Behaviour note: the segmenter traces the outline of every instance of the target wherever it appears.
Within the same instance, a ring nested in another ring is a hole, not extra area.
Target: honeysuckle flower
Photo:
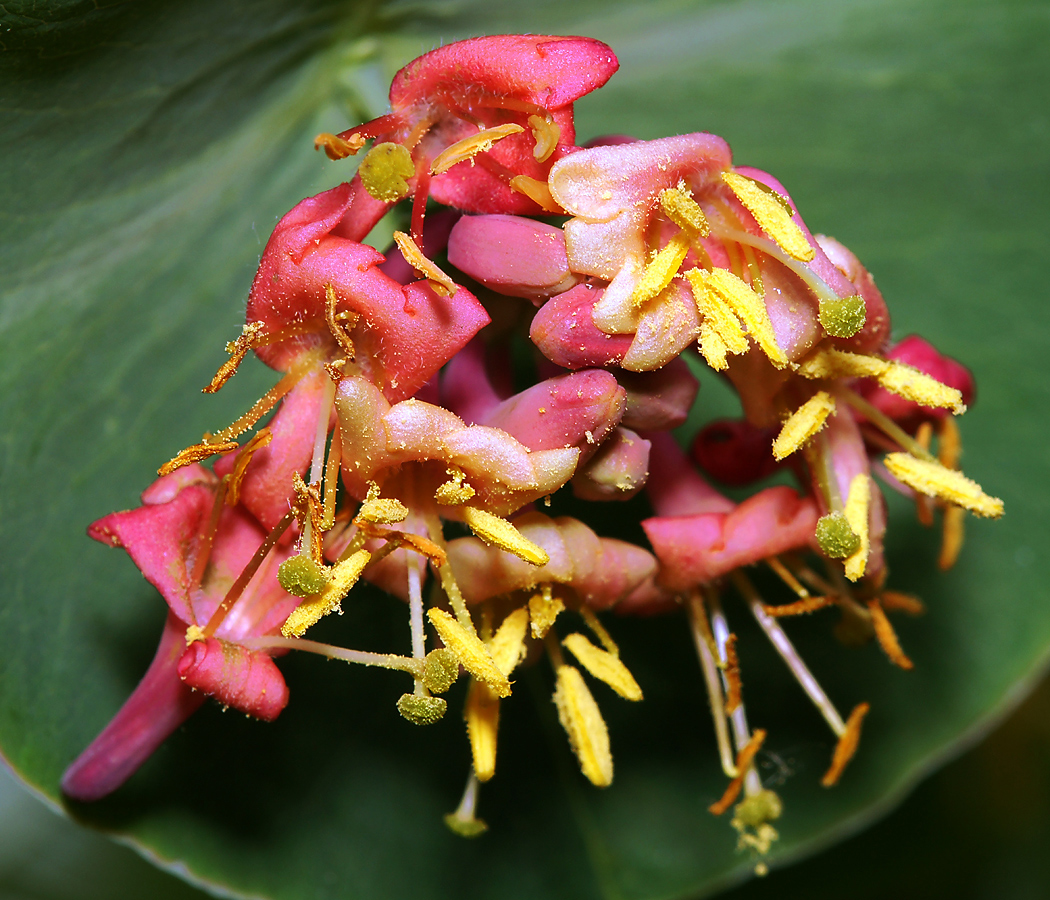
[[[191,465],[159,479],[142,496],[142,507],[110,514],[91,525],[88,535],[108,545],[125,549],[145,578],[159,590],[170,610],[156,655],[147,674],[114,719],[68,769],[61,785],[68,796],[83,800],[96,799],[117,789],[174,730],[201,705],[206,693],[257,718],[273,720],[287,703],[288,692],[281,674],[268,655],[240,647],[247,638],[276,632],[298,601],[283,590],[273,575],[288,550],[275,550],[246,581],[239,580],[265,536],[265,531],[242,506],[226,504],[225,484],[199,465]],[[187,646],[187,630],[194,626],[206,632],[206,642]]]
[[[336,135],[320,135],[316,141],[334,159],[356,153],[370,137],[377,143],[362,165],[368,190],[390,203],[413,194],[413,237],[421,236],[426,197],[467,212],[537,214],[548,204],[546,183],[550,165],[574,145],[573,102],[607,82],[619,65],[609,46],[589,38],[530,35],[501,35],[465,40],[431,51],[398,71],[390,89],[391,113]],[[374,166],[365,166],[371,156]]]

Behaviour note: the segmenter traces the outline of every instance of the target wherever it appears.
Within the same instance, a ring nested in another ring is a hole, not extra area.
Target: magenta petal
[[[589,284],[582,284],[549,300],[534,316],[530,329],[530,339],[549,360],[564,368],[575,369],[620,364],[630,348],[633,338],[630,334],[610,335],[601,331],[593,322],[592,311],[604,292]]]
[[[607,433],[619,423],[625,406],[625,392],[609,372],[591,369],[546,380],[506,400],[490,413],[483,424],[503,430],[533,451],[578,446],[584,451],[600,443]]]
[[[643,520],[642,525],[661,564],[660,582],[671,590],[682,590],[708,582],[742,566],[750,565],[770,556],[808,545],[813,535],[818,517],[815,505],[810,498],[802,498],[788,487],[775,487],[761,491],[728,514],[715,513],[695,516],[659,517]]]
[[[509,349],[500,348],[503,352],[496,354],[481,337],[476,337],[466,347],[450,360],[442,373],[438,402],[457,415],[468,425],[485,421],[500,403],[513,393],[513,373],[511,369]]]
[[[574,287],[578,279],[570,272],[566,255],[564,234],[560,228],[523,217],[503,215],[464,216],[459,220],[449,236],[448,253],[449,262],[476,281],[501,294],[535,300],[541,300]]]
[[[261,651],[253,651],[235,644],[211,638],[205,641],[197,641],[186,648],[178,663],[177,674],[187,686],[214,697],[221,703],[264,721],[274,721],[288,703],[289,691],[282,675],[270,656]]]
[[[204,695],[195,693],[181,681],[176,673],[176,666],[185,646],[185,623],[169,613],[156,654],[145,676],[109,724],[66,770],[61,781],[61,789],[70,798],[86,802],[97,800],[119,788],[176,728],[180,726],[203,703]]]
[[[728,513],[736,505],[710,485],[693,467],[672,436],[665,432],[654,432],[645,435],[651,441],[649,478],[647,482],[647,492],[653,507],[659,516],[682,516],[709,513]]]
[[[697,435],[691,447],[691,456],[703,470],[717,480],[729,486],[740,487],[769,476],[781,466],[772,455],[772,444],[778,432],[778,428],[759,428],[742,419],[720,419],[707,424]]]

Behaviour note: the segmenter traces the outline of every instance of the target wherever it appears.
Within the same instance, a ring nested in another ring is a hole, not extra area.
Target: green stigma
[[[843,512],[836,512],[821,517],[817,524],[815,535],[818,543],[823,553],[830,558],[837,559],[845,558],[856,552],[861,547],[861,539],[851,528]]]
[[[444,648],[440,648],[431,651],[425,658],[423,675],[422,679],[427,689],[434,693],[441,694],[448,690],[455,682],[459,675],[459,662],[452,652]]]
[[[282,588],[292,595],[300,597],[308,597],[318,593],[325,588],[328,582],[328,576],[324,569],[307,556],[297,555],[286,560],[280,566],[278,572],[278,580]]]
[[[819,303],[819,322],[826,332],[833,337],[844,338],[849,338],[855,335],[864,327],[866,320],[866,311],[863,299],[859,296],[855,295],[840,299],[821,299]]]
[[[446,701],[441,698],[405,693],[397,701],[398,712],[406,719],[414,724],[421,725],[430,725],[440,720],[445,714],[447,707]]]
[[[415,174],[415,167],[409,151],[403,145],[390,142],[376,144],[366,155],[359,166],[358,172],[367,191],[373,198],[386,202],[396,202],[409,195],[409,187],[406,179]]]
[[[455,813],[449,813],[444,818],[446,826],[455,833],[462,837],[469,838],[473,838],[479,836],[487,831],[488,827],[487,823],[480,819],[474,818],[465,818],[461,817]]]

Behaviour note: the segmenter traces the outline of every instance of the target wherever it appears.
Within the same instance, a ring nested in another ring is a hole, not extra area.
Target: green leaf
[[[1007,503],[1003,521],[968,523],[968,547],[952,573],[935,572],[936,536],[917,527],[907,508],[893,508],[888,548],[893,586],[923,596],[930,614],[898,626],[915,671],[894,671],[874,647],[843,649],[821,616],[787,626],[813,670],[843,710],[864,699],[873,703],[859,754],[835,790],[818,787],[833,741],[737,604],[727,606],[740,642],[748,715],[766,729],[786,808],[773,863],[812,851],[890,808],[927,771],[961,747],[1017,697],[1049,655],[1050,615],[1041,587],[1048,476],[1042,284],[1050,143],[1047,9],[1041,3],[875,0],[856,2],[540,2],[519,9],[481,0],[445,4],[285,2],[105,4],[78,2],[5,3],[0,23],[0,521],[5,549],[0,560],[0,748],[24,779],[57,803],[60,773],[115,712],[147,666],[165,610],[125,557],[86,539],[85,525],[111,510],[133,506],[160,461],[243,410],[274,379],[260,365],[243,371],[216,397],[198,396],[238,329],[254,267],[273,222],[298,199],[348,178],[349,168],[313,153],[311,136],[383,111],[389,74],[421,51],[468,34],[523,30],[588,34],[611,43],[623,63],[610,85],[577,107],[580,136],[612,131],[645,137],[707,129],[729,138],[739,162],[770,169],[787,185],[809,224],[846,242],[876,275],[900,336],[918,330],[975,370],[980,400],[962,422],[967,472]],[[602,693],[617,764],[615,785],[599,793],[579,778],[549,702],[551,679],[540,667],[524,676],[503,717],[498,777],[481,794],[488,835],[466,842],[445,831],[440,816],[456,806],[469,759],[456,714],[423,730],[402,721],[393,706],[405,686],[388,675],[298,658],[283,659],[294,702],[272,727],[206,706],[115,797],[70,813],[130,838],[155,860],[226,891],[272,897],[679,897],[713,890],[747,873],[728,824],[705,811],[723,790],[698,671],[682,619],[610,622],[647,699],[634,706]],[[399,605],[369,595],[326,628],[359,646],[408,645]],[[713,384],[704,388],[704,414],[719,407]]]

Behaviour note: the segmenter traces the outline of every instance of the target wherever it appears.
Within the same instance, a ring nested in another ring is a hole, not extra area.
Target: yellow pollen
[[[158,469],[158,475],[164,476],[184,466],[205,460],[213,455],[228,452],[238,448],[239,444],[235,439],[218,443],[213,443],[206,441],[187,447]]]
[[[507,520],[473,507],[463,507],[464,521],[481,540],[514,554],[523,560],[537,566],[546,565],[549,561],[549,556],[545,550],[525,537]]]
[[[473,760],[474,772],[479,782],[487,782],[495,775],[500,700],[488,685],[476,680],[471,683],[464,711],[464,716]]]
[[[701,330],[698,342],[698,349],[705,360],[712,369],[719,371],[726,369],[728,364],[727,359],[728,348],[722,337],[710,323],[706,321],[701,326]]]
[[[375,199],[390,203],[396,202],[409,195],[410,189],[406,179],[415,175],[415,167],[409,150],[403,145],[390,142],[384,142],[373,146],[358,167],[358,173],[367,192]]]
[[[663,211],[672,222],[685,232],[691,238],[707,236],[710,230],[707,220],[701,208],[693,198],[683,183],[676,187],[663,190],[660,195],[660,204]]]
[[[461,505],[474,497],[476,492],[469,484],[465,483],[465,473],[457,467],[451,467],[446,470],[451,480],[442,484],[436,489],[434,497],[437,503],[442,505],[455,506]]]
[[[230,358],[218,369],[211,382],[201,390],[205,393],[213,393],[218,391],[233,375],[251,348],[261,335],[265,326],[261,320],[253,323],[248,323],[242,326],[242,333],[235,341],[226,343],[225,349]]]
[[[967,478],[959,471],[946,468],[938,462],[917,459],[909,454],[897,452],[888,454],[884,460],[886,467],[898,480],[919,492],[945,501],[984,517],[997,518],[1003,515],[1004,507],[1002,500],[985,494],[978,484]]]
[[[543,585],[540,593],[532,596],[528,604],[531,626],[531,633],[534,638],[543,639],[554,623],[557,617],[565,608],[564,603],[558,598],[552,596],[550,585]]]
[[[327,584],[321,592],[305,600],[291,613],[281,628],[282,635],[286,637],[301,637],[307,629],[318,622],[321,618],[337,609],[346,595],[355,584],[372,557],[368,550],[360,549],[347,558],[335,564],[330,570]]]
[[[664,248],[660,250],[647,266],[644,273],[631,294],[631,301],[636,307],[640,307],[654,298],[667,288],[677,273],[689,250],[689,238],[679,233],[673,237]]]
[[[844,560],[846,577],[852,581],[857,581],[865,572],[869,551],[869,512],[871,488],[869,475],[858,473],[851,481],[844,510],[844,514],[851,529],[860,539],[860,547]]]
[[[495,663],[504,674],[509,676],[525,656],[525,639],[529,624],[529,612],[526,607],[522,607],[508,614],[489,643],[490,652]]]
[[[370,482],[366,498],[358,512],[357,518],[369,523],[386,525],[400,523],[407,518],[409,510],[401,501],[391,498],[379,498],[380,489],[375,482]]]
[[[358,316],[347,313],[337,313],[338,298],[335,292],[333,285],[329,283],[326,287],[326,303],[325,312],[326,322],[330,331],[337,342],[346,359],[353,360],[355,355],[353,343],[343,324],[345,322],[349,322],[351,328],[355,324]]]
[[[235,466],[229,477],[225,500],[228,505],[236,507],[240,498],[240,491],[244,476],[254,454],[258,450],[269,445],[273,437],[272,433],[268,427],[264,427],[251,438],[241,449],[236,458]]]
[[[911,670],[914,666],[913,662],[904,653],[894,630],[877,598],[868,600],[867,605],[877,641],[891,662],[905,670]]]
[[[710,271],[696,269],[696,280],[692,281],[696,293],[698,283],[721,299],[743,323],[751,336],[775,366],[781,368],[788,366],[788,359],[777,344],[772,325],[763,300],[756,292],[739,277],[725,269],[716,268]]]
[[[531,115],[527,118],[536,142],[533,152],[534,157],[540,164],[550,158],[557,146],[561,133],[561,129],[549,115],[545,116]]]
[[[516,175],[508,182],[511,189],[528,197],[532,200],[546,212],[554,214],[565,214],[565,210],[561,206],[553,197],[547,183],[524,175]]]
[[[569,738],[570,744],[579,762],[583,774],[597,787],[608,787],[613,778],[613,764],[607,727],[595,701],[578,670],[571,666],[562,664],[557,667],[557,686],[553,698],[559,714],[559,719]]]
[[[775,460],[782,460],[802,447],[806,442],[823,428],[828,416],[835,411],[835,401],[826,391],[819,391],[794,412],[785,422],[780,433],[774,441],[772,447]]]
[[[685,273],[690,283],[698,310],[703,318],[700,339],[700,351],[712,369],[719,370],[726,368],[726,355],[745,353],[749,346],[746,335],[732,309],[709,284],[702,270],[694,268]]]
[[[427,614],[430,621],[447,647],[458,659],[463,666],[477,678],[490,686],[499,698],[509,696],[511,692],[510,684],[506,676],[495,663],[488,648],[476,634],[472,634],[452,616],[440,609],[431,608]]]
[[[447,274],[425,256],[409,235],[399,231],[393,231],[393,237],[406,261],[418,272],[429,280],[433,289],[439,293],[452,297],[459,288]]]
[[[831,787],[836,784],[846,766],[856,751],[859,741],[862,721],[870,709],[870,704],[864,702],[857,705],[851,713],[845,725],[845,729],[839,740],[833,753],[832,763],[823,777],[821,782],[824,787]]]
[[[640,687],[634,677],[620,659],[607,651],[594,646],[583,634],[575,633],[566,637],[562,643],[591,675],[607,684],[623,698],[634,701],[640,701],[643,695]]]
[[[785,253],[797,260],[807,262],[815,258],[815,251],[800,228],[792,219],[793,211],[786,198],[751,179],[734,172],[722,172],[722,179],[753,216],[758,224]]]
[[[315,151],[323,148],[329,159],[336,161],[356,154],[366,144],[366,139],[360,135],[354,133],[348,140],[331,133],[319,133],[314,140]]]
[[[488,151],[497,141],[515,134],[522,133],[525,129],[520,125],[510,123],[483,130],[454,143],[447,148],[434,159],[431,165],[431,173],[439,176],[458,163],[470,160],[480,152]]]
[[[207,639],[202,628],[197,625],[190,625],[187,629],[185,636],[185,641],[187,646],[198,641],[202,641]]]

